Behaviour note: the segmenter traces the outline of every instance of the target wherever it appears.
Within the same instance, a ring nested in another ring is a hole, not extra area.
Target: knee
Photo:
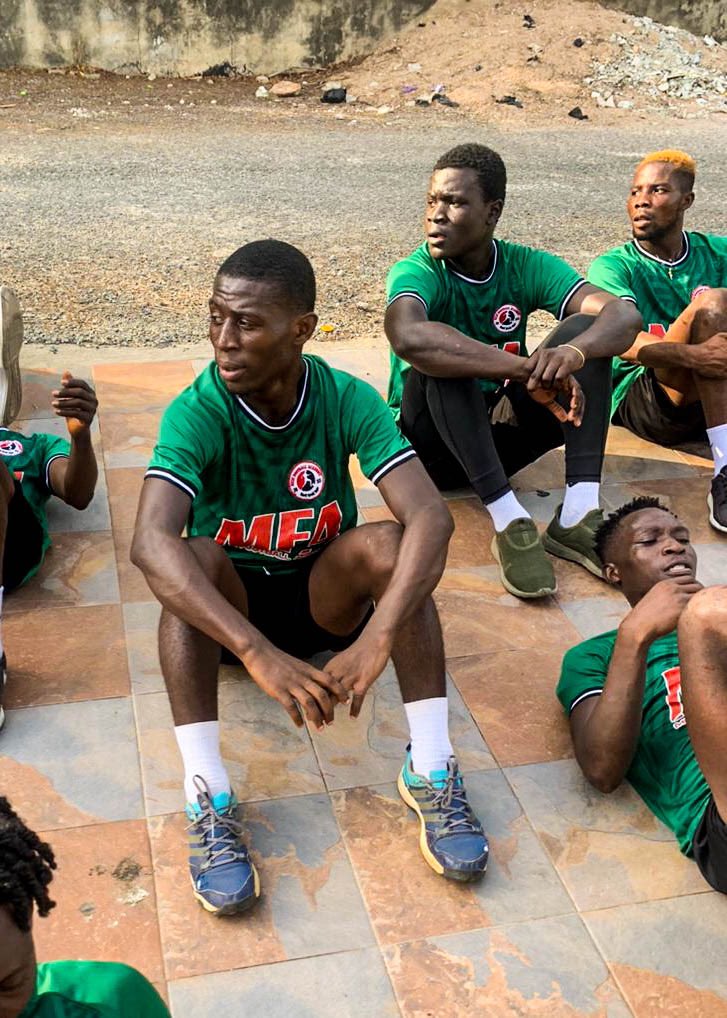
[[[714,586],[702,590],[693,596],[682,613],[679,622],[679,633],[683,634],[687,629],[693,639],[695,632],[716,632],[724,634],[727,640],[727,586]]]
[[[692,306],[695,310],[692,329],[692,335],[696,334],[707,338],[716,332],[725,331],[727,327],[727,288],[712,288],[702,293],[693,301]]]
[[[727,313],[727,288],[721,287],[707,289],[697,296],[692,303],[694,308],[703,311],[707,311],[713,313]]]
[[[360,551],[360,565],[366,572],[375,585],[387,584],[392,574],[396,564],[403,534],[403,528],[400,524],[393,521],[383,521],[378,523],[368,524],[365,529]]]

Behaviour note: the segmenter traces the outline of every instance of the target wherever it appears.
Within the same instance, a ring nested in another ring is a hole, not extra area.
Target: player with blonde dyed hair
[[[638,306],[646,329],[613,365],[612,423],[624,426],[642,438],[670,448],[708,437],[714,461],[714,474],[707,499],[711,526],[727,534],[727,237],[683,230],[684,215],[694,202],[695,160],[687,153],[673,148],[647,154],[636,167],[627,203],[633,240],[602,255],[592,263],[588,275],[590,282]]]

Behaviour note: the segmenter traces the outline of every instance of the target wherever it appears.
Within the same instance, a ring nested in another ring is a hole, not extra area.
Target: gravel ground
[[[413,110],[389,119],[336,119],[335,110],[259,108],[253,100],[223,109],[146,111],[94,118],[94,105],[85,97],[89,118],[47,108],[36,110],[30,121],[0,120],[0,278],[17,289],[26,312],[28,344],[170,348],[205,340],[205,301],[216,266],[236,246],[261,236],[275,236],[299,245],[310,255],[318,274],[320,321],[335,325],[334,340],[375,345],[383,342],[381,324],[385,274],[389,265],[419,243],[423,195],[430,165],[447,147],[465,140],[483,140],[501,152],[509,168],[509,196],[499,235],[556,251],[583,270],[594,255],[627,237],[623,207],[630,170],[642,152],[668,143],[689,149],[700,162],[697,203],[688,220],[691,228],[727,233],[727,207],[720,184],[726,130],[719,119],[674,125],[639,123],[618,130],[576,122],[556,129],[503,130],[476,123],[457,111]]]

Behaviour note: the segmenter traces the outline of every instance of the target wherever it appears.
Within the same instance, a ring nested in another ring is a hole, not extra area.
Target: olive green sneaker
[[[590,510],[577,524],[570,527],[563,527],[559,521],[561,506],[558,507],[543,536],[543,545],[546,551],[555,556],[580,564],[595,576],[603,578],[602,564],[595,550],[595,534],[605,518],[601,509]]]
[[[555,593],[557,586],[553,568],[545,553],[541,540],[534,522],[529,518],[520,518],[513,521],[501,532],[496,532],[492,542],[491,549],[500,567],[500,575],[503,585],[508,592],[520,598],[529,599],[539,598]]]

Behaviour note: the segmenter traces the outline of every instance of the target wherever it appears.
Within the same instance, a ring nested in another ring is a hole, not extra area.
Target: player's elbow
[[[137,526],[133,536],[129,555],[131,563],[137,567],[143,572],[146,572],[149,564],[152,545],[150,538],[150,530]]]
[[[585,775],[588,781],[596,790],[604,794],[609,794],[618,789],[622,782],[623,778],[612,774],[598,772],[585,773]]]

